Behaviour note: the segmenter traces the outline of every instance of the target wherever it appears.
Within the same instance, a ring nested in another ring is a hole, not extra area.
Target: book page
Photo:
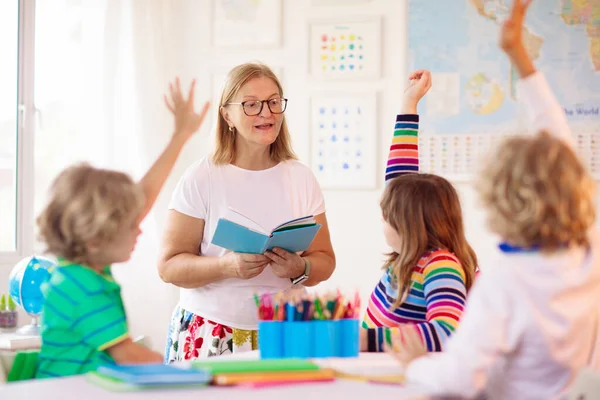
[[[316,225],[316,222],[313,216],[305,216],[307,217],[303,217],[292,220],[284,223],[276,227],[272,232],[276,232],[289,229],[293,227],[300,226]]]
[[[226,214],[221,217],[237,224],[244,226],[254,231],[267,235],[271,234],[269,231],[248,217],[247,217],[235,209],[230,206],[227,210]]]

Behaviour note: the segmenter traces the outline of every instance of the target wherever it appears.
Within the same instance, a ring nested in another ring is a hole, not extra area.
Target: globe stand
[[[40,331],[39,316],[35,315],[27,314],[32,317],[32,321],[31,324],[23,326],[16,331],[17,334],[21,335],[34,336],[38,336],[40,335]]]

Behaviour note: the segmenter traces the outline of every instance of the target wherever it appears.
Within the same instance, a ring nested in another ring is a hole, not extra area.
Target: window
[[[5,0],[0,3],[0,54],[2,54],[2,61],[0,65],[0,252],[14,252],[17,247],[17,148],[18,122],[18,97],[19,23],[19,4],[17,0]]]
[[[111,139],[104,134],[104,79],[107,67],[104,62],[105,14],[106,0],[1,0],[0,5],[0,50],[2,54],[0,71],[0,264],[10,265],[22,257],[43,250],[43,246],[35,242],[35,219],[46,203],[48,190],[55,176],[68,165],[83,161],[99,166],[107,166]]]
[[[104,0],[37,0],[35,15],[35,78],[34,99],[38,114],[35,137],[34,187],[34,215],[38,215],[46,203],[48,189],[56,175],[67,166],[77,162],[85,161],[95,165],[106,165],[108,140],[104,134],[103,119],[103,74],[104,70],[103,53],[103,20]]]

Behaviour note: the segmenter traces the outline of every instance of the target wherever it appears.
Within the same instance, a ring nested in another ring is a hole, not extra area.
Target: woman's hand
[[[221,260],[225,267],[229,270],[230,274],[229,275],[234,278],[245,279],[250,279],[258,276],[271,261],[270,259],[263,255],[257,254],[229,253],[221,258]]]
[[[300,256],[298,254],[289,252],[280,248],[273,248],[272,251],[268,251],[263,254],[270,259],[271,264],[271,268],[276,276],[282,278],[296,278],[302,275],[305,270],[305,260]]]
[[[417,106],[422,97],[428,92],[432,85],[431,73],[427,70],[421,69],[412,72],[409,77],[409,83],[404,92],[402,114],[417,114]]]
[[[186,141],[196,132],[198,131],[206,116],[209,108],[209,103],[206,101],[202,109],[198,114],[194,109],[194,101],[195,79],[191,83],[187,99],[183,96],[180,84],[179,78],[176,78],[175,84],[170,83],[169,86],[170,97],[164,96],[165,104],[174,116],[175,130],[173,137]]]

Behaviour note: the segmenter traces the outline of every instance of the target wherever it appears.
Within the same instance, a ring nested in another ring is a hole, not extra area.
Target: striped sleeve
[[[456,259],[448,255],[440,254],[432,259],[423,270],[423,287],[426,303],[426,318],[427,322],[416,324],[429,351],[442,351],[447,340],[453,333],[457,327],[464,310],[467,293],[464,271]]]
[[[391,335],[394,330],[388,326],[396,326],[399,322],[397,312],[403,317],[405,316],[401,309],[391,310],[394,300],[398,295],[397,289],[395,289],[391,283],[391,277],[388,270],[383,275],[379,282],[372,292],[363,319],[362,328],[367,329],[367,345],[366,347],[368,352],[383,352],[385,349],[384,342],[391,343]]]
[[[397,115],[395,124],[394,133],[386,167],[385,178],[386,182],[398,176],[409,173],[418,173],[419,169],[418,144],[418,134],[419,116],[415,114],[405,114],[403,115]]]

